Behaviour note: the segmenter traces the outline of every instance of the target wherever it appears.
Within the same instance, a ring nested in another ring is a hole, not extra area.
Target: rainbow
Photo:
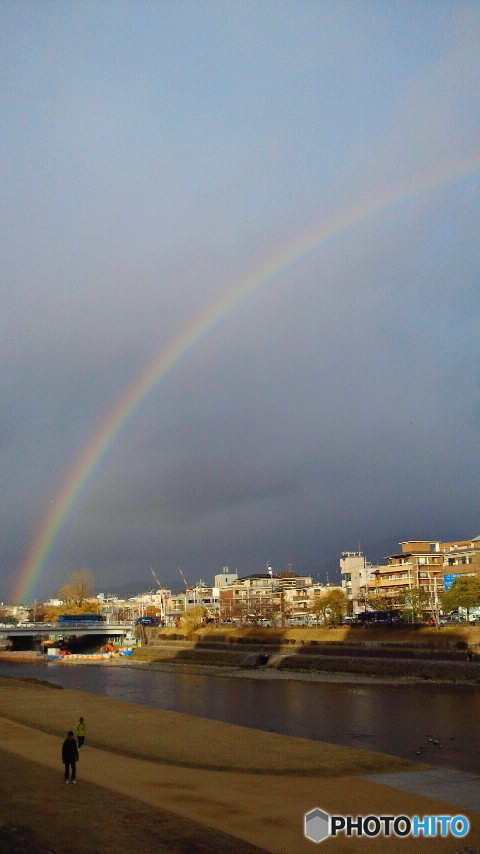
[[[49,511],[43,520],[18,571],[12,597],[14,603],[31,601],[36,583],[45,566],[67,518],[89,482],[99,462],[122,430],[151,391],[192,349],[197,343],[215,329],[226,316],[247,298],[299,259],[361,222],[406,200],[428,192],[480,169],[480,156],[473,159],[431,171],[420,179],[415,179],[340,211],[319,227],[284,247],[247,276],[228,289],[212,303],[204,308],[193,321],[156,354],[147,366],[122,394],[79,455],[49,507]]]

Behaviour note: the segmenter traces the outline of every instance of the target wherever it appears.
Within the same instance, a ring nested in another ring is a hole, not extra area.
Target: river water
[[[18,663],[0,661],[0,676],[20,676],[45,680],[60,685],[126,701],[295,736],[388,753],[438,766],[455,768],[480,774],[480,688],[444,684],[323,681],[319,676],[314,681],[284,678],[263,678],[261,673],[250,678],[192,672],[180,666],[121,665],[117,666],[67,665],[58,662]],[[442,745],[435,746],[432,739]]]

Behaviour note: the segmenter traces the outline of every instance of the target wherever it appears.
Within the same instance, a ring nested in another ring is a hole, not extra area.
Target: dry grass
[[[160,810],[133,798],[128,798],[83,780],[76,786],[63,784],[63,770],[60,765],[58,773],[36,762],[30,762],[6,752],[0,751],[0,813],[2,823],[20,828],[22,836],[49,849],[56,854],[140,854],[161,854],[166,851],[181,854],[252,854],[261,850],[252,845],[169,812]]]
[[[195,632],[193,637],[189,637],[180,629],[147,629],[148,639],[161,639],[207,640],[224,639],[233,643],[241,639],[246,641],[250,638],[259,639],[265,643],[281,645],[285,641],[298,643],[325,642],[386,642],[410,645],[418,643],[442,648],[454,646],[457,641],[465,641],[471,644],[480,644],[480,626],[451,626],[440,629],[424,626],[417,629],[373,628],[374,629],[354,628],[347,626],[328,629],[324,628],[287,628],[283,629],[248,627],[206,626]]]

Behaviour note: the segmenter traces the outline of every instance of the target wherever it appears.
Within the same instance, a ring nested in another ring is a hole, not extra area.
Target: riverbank
[[[242,678],[282,679],[297,681],[381,682],[385,684],[456,684],[480,687],[480,627],[459,625],[439,630],[425,625],[417,628],[350,628],[346,626],[330,629],[264,629],[257,627],[205,627],[190,633],[175,629],[141,627],[138,646],[127,655],[109,654],[66,655],[59,659],[63,665],[140,666],[185,668],[185,672],[195,672]],[[43,657],[33,651],[0,652],[0,661],[35,661]]]
[[[303,838],[303,813],[316,806],[337,814],[457,814],[459,809],[444,801],[400,790],[366,778],[386,774],[414,775],[423,767],[404,759],[255,730],[105,698],[69,689],[57,689],[35,682],[2,678],[0,682],[0,754],[1,815],[3,823],[17,825],[35,842],[59,854],[138,854],[139,844],[143,852],[200,852],[252,854],[256,851],[311,853],[313,844]],[[60,747],[67,730],[73,727],[81,713],[87,721],[87,742],[79,761],[77,787],[63,786]],[[430,852],[450,854],[462,847],[450,839],[421,839],[381,838],[368,840],[368,852]],[[356,838],[322,842],[322,851],[356,852]],[[480,813],[470,810],[466,802],[464,811],[472,823],[469,845],[480,844]]]
[[[404,626],[399,628],[393,626],[361,627],[353,628],[347,625],[328,628],[314,627],[263,628],[256,626],[204,626],[192,632],[182,629],[158,627],[154,628],[142,627],[142,633],[149,643],[168,640],[202,642],[224,642],[232,644],[245,643],[266,643],[279,646],[302,644],[338,643],[362,645],[366,643],[393,643],[399,645],[413,645],[439,649],[449,648],[457,641],[480,645],[480,625],[466,625],[460,624],[438,628],[422,625],[415,627]]]
[[[345,685],[388,685],[393,687],[407,685],[426,689],[440,685],[463,686],[474,690],[480,686],[480,668],[456,668],[449,678],[429,668],[427,676],[422,669],[423,675],[414,675],[407,673],[403,664],[397,674],[389,674],[380,660],[376,662],[376,667],[370,667],[369,672],[365,672],[361,662],[350,671],[342,670],[342,661],[337,659],[335,667],[322,669],[320,659],[316,668],[278,669],[264,666],[252,667],[233,666],[228,663],[216,664],[201,662],[194,656],[187,660],[180,660],[170,654],[165,658],[148,648],[142,648],[134,656],[112,656],[105,660],[86,656],[81,658],[67,656],[57,661],[59,665],[67,667],[83,666],[90,667],[117,667],[173,673],[245,680],[278,681],[320,683],[339,683]],[[38,664],[39,668],[50,660],[38,653],[0,654],[0,662]]]
[[[374,629],[291,629],[281,630],[240,627],[232,629],[204,628],[188,635],[178,630],[164,629],[143,629],[143,646],[133,649],[132,661],[141,661],[230,668],[237,668],[240,674],[243,670],[288,672],[290,678],[296,678],[296,674],[342,674],[344,681],[357,676],[384,680],[407,679],[468,684],[480,686],[480,626],[459,626],[439,630],[426,627],[415,629],[378,628]]]
[[[417,812],[445,814],[448,804],[386,787],[365,779],[365,775],[412,772],[420,768],[407,760],[269,733],[99,697],[86,693],[9,679],[0,679],[1,724],[0,738],[2,790],[7,794],[0,804],[1,821],[21,827],[35,842],[59,854],[136,854],[141,838],[143,851],[203,852],[251,854],[258,849],[271,852],[312,851],[311,843],[303,838],[303,814],[316,805],[332,812],[375,809],[409,815]],[[63,786],[59,750],[65,733],[78,719],[82,713],[87,721],[87,746],[82,752],[78,770],[79,784],[75,787]],[[369,841],[369,851],[406,851],[400,839]],[[349,851],[356,849],[355,840],[324,841],[322,850]],[[456,850],[451,840],[436,840],[435,851],[441,854]],[[468,842],[479,842],[479,814],[468,812],[475,829]],[[431,852],[431,840],[417,840],[408,850]]]

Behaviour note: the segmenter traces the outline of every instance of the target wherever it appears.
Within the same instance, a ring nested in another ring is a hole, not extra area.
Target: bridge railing
[[[0,634],[15,632],[16,633],[28,632],[28,633],[37,631],[42,632],[48,632],[49,630],[53,632],[65,631],[71,629],[95,629],[102,633],[107,633],[112,630],[127,630],[132,629],[134,625],[134,621],[127,621],[111,623],[106,622],[84,621],[72,622],[65,623],[34,623],[10,625],[0,623]]]

